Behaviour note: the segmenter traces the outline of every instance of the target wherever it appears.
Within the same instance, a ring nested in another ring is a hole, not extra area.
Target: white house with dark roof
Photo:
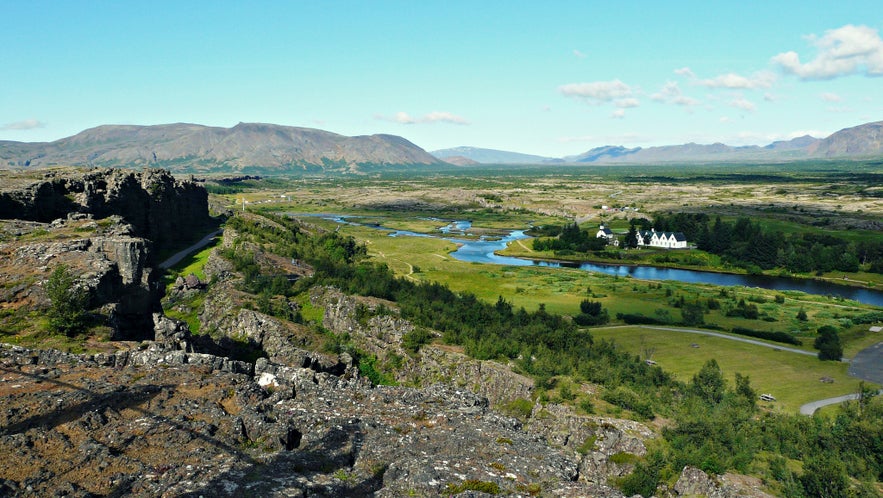
[[[596,235],[596,238],[606,238],[608,245],[619,246],[619,239],[610,229],[601,224],[599,230]]]
[[[687,241],[685,235],[681,232],[658,232],[653,229],[649,231],[638,231],[638,246],[656,247],[670,249],[687,249]]]

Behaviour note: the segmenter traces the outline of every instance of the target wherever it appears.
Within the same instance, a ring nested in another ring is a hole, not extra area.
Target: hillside
[[[549,161],[551,159],[543,156],[491,149],[464,146],[432,151],[431,154],[436,157],[443,160],[447,160],[454,157],[461,157],[469,159],[476,163],[493,164],[518,164],[541,163]]]
[[[883,121],[878,121],[840,130],[820,142],[815,152],[816,156],[827,157],[856,156],[862,157],[879,156],[883,151]]]
[[[152,126],[108,125],[88,129],[76,135],[48,143],[0,142],[0,163],[10,167],[29,168],[59,165],[87,166],[164,167],[176,172],[197,172],[201,173],[241,171],[280,172],[314,169],[358,170],[374,166],[441,164],[438,160],[404,138],[390,135],[376,135],[348,137],[317,129],[282,126],[273,124],[241,123],[231,128],[210,127],[201,125],[180,123]]]

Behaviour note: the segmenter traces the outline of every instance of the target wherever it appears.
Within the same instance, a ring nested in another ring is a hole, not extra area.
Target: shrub
[[[507,414],[523,420],[525,420],[530,417],[534,407],[534,403],[528,399],[522,398],[517,398],[504,404],[500,407],[503,412]]]
[[[621,320],[627,324],[647,324],[651,325],[662,324],[668,323],[656,318],[643,315],[639,313],[632,314],[618,313],[616,316],[618,320]]]
[[[798,345],[802,345],[802,341],[787,332],[777,331],[772,332],[768,331],[759,331],[741,327],[734,327],[731,331],[735,334],[752,337],[788,344]]]
[[[601,398],[612,404],[631,411],[643,418],[647,419],[651,419],[655,416],[649,402],[627,387],[620,386],[612,390],[607,390]]]
[[[412,330],[404,334],[402,340],[402,346],[411,353],[417,353],[422,346],[429,343],[433,337],[432,333],[426,329],[421,327],[417,327]]]
[[[467,491],[477,491],[493,495],[497,495],[501,493],[501,488],[497,483],[490,481],[482,481],[473,479],[469,479],[458,485],[456,485],[449,483],[444,491],[447,494],[458,494]]]

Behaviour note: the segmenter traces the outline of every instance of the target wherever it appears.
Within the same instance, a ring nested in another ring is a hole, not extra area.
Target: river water
[[[454,221],[440,229],[441,236],[393,230],[380,226],[371,227],[390,232],[390,236],[397,237],[411,236],[437,238],[457,243],[459,247],[451,256],[465,262],[517,266],[565,267],[645,280],[671,280],[689,283],[701,283],[725,286],[743,286],[785,291],[790,290],[825,296],[836,296],[883,308],[883,291],[840,285],[827,281],[780,277],[721,273],[650,266],[589,263],[552,262],[501,256],[494,253],[506,248],[510,242],[530,238],[521,230],[515,230],[501,238],[485,238],[473,239],[461,238],[472,227],[469,221]],[[341,216],[324,216],[339,223],[361,225]]]

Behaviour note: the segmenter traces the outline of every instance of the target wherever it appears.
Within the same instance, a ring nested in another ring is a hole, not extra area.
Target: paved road
[[[651,326],[642,325],[638,327],[647,329],[697,334],[698,335],[712,336],[734,341],[741,342],[793,353],[817,357],[817,353],[760,341],[752,339],[719,333],[704,330],[692,329]]]
[[[861,351],[851,360],[844,358],[840,361],[850,363],[848,374],[853,377],[883,385],[883,341]],[[817,356],[814,352],[800,350],[795,348],[785,347],[745,338],[708,331],[695,329],[674,328],[643,325],[639,327],[646,329],[687,333],[691,333],[699,335],[712,336],[751,344],[804,355]],[[800,407],[800,413],[804,415],[811,415],[821,407],[858,399],[858,393],[854,393],[820,400],[805,404]],[[883,394],[882,389],[879,394]]]
[[[196,243],[183,250],[178,252],[159,264],[159,268],[163,269],[167,269],[175,265],[191,253],[209,244],[212,239],[219,234],[222,233],[222,230],[216,230],[206,236]]]
[[[859,379],[879,384],[883,384],[883,341],[861,351],[851,360],[848,374]],[[833,404],[841,403],[845,401],[858,399],[859,395],[856,393],[852,394],[820,400],[803,405],[800,409],[800,413],[806,415],[811,415],[819,408]],[[878,393],[883,395],[883,389]]]
[[[879,384],[883,384],[883,342],[880,342],[857,353],[850,364],[849,375],[860,379]]]
[[[851,400],[855,400],[859,398],[859,394],[857,393],[850,394],[811,402],[800,406],[800,413],[803,415],[813,415],[818,409],[828,405],[837,404]]]

